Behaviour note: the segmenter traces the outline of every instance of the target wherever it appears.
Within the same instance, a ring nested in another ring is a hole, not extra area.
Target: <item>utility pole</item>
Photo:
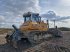
[[[48,30],[49,28],[49,21],[47,20]]]
[[[54,29],[55,27],[55,19],[54,21]]]

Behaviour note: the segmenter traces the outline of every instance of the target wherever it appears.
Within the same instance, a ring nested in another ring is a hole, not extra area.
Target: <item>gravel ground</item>
[[[63,31],[62,34],[63,38],[57,39],[53,39],[49,41],[47,41],[47,43],[55,45],[63,46],[70,49],[70,31]],[[5,34],[3,35],[4,34],[1,35],[0,33],[0,52],[23,52],[20,50],[18,50],[12,47],[6,43],[5,38]]]
[[[70,31],[64,31],[63,34],[62,42],[64,46],[70,49]]]

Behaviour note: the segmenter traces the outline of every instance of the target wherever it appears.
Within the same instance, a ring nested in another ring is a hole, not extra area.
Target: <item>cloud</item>
[[[48,19],[56,18],[56,16],[55,12],[51,11],[46,12],[48,13],[42,14],[42,17],[44,17]]]
[[[60,3],[65,6],[70,6],[70,0],[61,0],[61,2]]]
[[[3,16],[0,16],[0,23],[4,21],[5,20]]]
[[[63,16],[59,16],[53,11],[48,11],[48,12],[41,15],[43,18],[46,18],[46,20],[52,20],[59,21],[63,20],[70,19],[70,16],[65,16],[61,17]]]
[[[52,10],[57,12],[59,14],[57,15],[66,16],[70,15],[70,11],[69,13],[70,9],[70,0],[41,0],[40,4],[41,6],[42,11],[44,14],[45,11]]]
[[[16,22],[18,17],[19,20],[17,21],[22,21],[23,12],[24,13],[29,11],[34,12],[40,12],[39,0],[0,0],[0,16],[2,16],[6,22],[13,22],[11,21]],[[3,20],[3,22],[4,22],[4,21]]]
[[[40,12],[40,10],[39,1],[37,0],[1,0],[0,3],[1,7],[0,5],[0,14],[4,16],[9,16],[10,18],[10,14],[12,16],[17,16],[24,13],[25,12],[31,11],[34,12]]]
[[[1,4],[1,7],[5,8],[6,13],[7,11],[10,12],[14,13],[15,15],[21,13],[23,13],[29,11],[35,12],[39,12],[40,8],[39,5],[39,1],[37,0],[0,0],[2,1],[0,2],[4,4]],[[3,7],[4,6],[6,7]]]
[[[49,7],[51,6],[52,7],[57,5],[55,4],[58,4],[60,0],[40,0],[40,4],[42,4],[42,6],[46,7],[44,6]]]
[[[70,19],[70,16],[64,17],[66,16],[62,17],[53,19],[57,21],[58,21]]]

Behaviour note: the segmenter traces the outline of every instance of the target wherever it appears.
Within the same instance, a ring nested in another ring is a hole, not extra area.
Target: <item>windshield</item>
[[[29,17],[25,17],[24,20],[24,22],[29,21],[30,21],[31,18]]]
[[[41,17],[37,14],[30,14],[32,15],[28,17],[24,17],[24,21],[26,22],[27,21],[39,22],[41,21]]]
[[[32,21],[37,22],[41,21],[41,17],[38,15],[32,14],[32,18],[31,16],[32,20]]]

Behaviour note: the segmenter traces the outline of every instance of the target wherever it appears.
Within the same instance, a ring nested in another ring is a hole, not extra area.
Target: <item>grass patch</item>
[[[0,34],[9,33],[7,32],[14,30],[12,29],[4,28],[0,28]]]

